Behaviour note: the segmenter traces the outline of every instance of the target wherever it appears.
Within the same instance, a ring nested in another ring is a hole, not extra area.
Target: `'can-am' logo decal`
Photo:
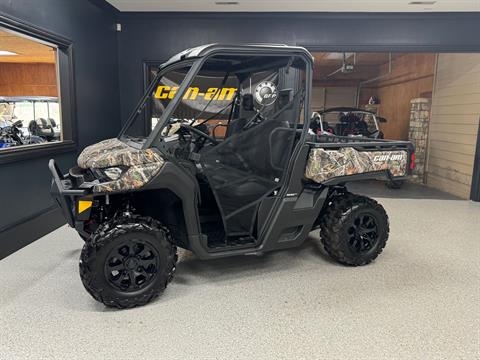
[[[255,92],[255,98],[258,103],[262,105],[267,106],[272,105],[276,100],[278,96],[277,88],[275,84],[270,81],[266,81],[261,83],[256,87]]]
[[[378,155],[373,158],[373,161],[377,162],[386,161],[396,161],[404,159],[402,154],[385,154],[383,155]]]
[[[197,86],[188,88],[183,97],[184,100],[197,100],[198,98],[209,101],[211,100],[218,101],[231,101],[237,92],[237,88],[217,88],[215,87],[209,88],[204,92],[200,92],[200,90]],[[158,86],[155,93],[154,97],[161,100],[168,99],[173,99],[175,95],[178,90],[178,87],[162,86]]]

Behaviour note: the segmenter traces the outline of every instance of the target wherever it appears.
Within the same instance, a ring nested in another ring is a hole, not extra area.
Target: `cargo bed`
[[[331,135],[320,135],[311,137],[307,143],[310,147],[309,156],[305,173],[306,180],[319,184],[328,185],[363,179],[402,180],[412,173],[414,166],[414,147],[410,142],[393,140],[375,139],[360,137],[346,137]]]

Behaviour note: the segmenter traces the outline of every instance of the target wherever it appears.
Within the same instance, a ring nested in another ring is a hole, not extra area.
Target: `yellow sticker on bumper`
[[[78,203],[78,212],[79,214],[87,210],[92,207],[93,201],[79,200]]]

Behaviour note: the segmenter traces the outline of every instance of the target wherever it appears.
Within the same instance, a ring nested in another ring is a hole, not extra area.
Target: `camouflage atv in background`
[[[126,168],[119,179],[95,184],[93,190],[95,192],[112,192],[137,189],[142,187],[156,175],[164,165],[164,160],[156,149],[153,148],[141,150],[136,149],[115,138],[105,140],[84,149],[78,158],[78,166],[84,169],[104,169],[114,167],[122,167]]]
[[[323,182],[331,178],[335,177],[386,170],[388,169],[393,176],[405,176],[407,172],[407,162],[408,156],[407,151],[358,151],[351,147],[347,147],[336,150],[326,150],[322,148],[315,148],[310,150],[309,156],[305,173],[305,177],[318,183]]]

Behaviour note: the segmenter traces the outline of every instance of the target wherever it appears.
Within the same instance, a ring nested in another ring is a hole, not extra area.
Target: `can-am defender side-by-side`
[[[80,260],[80,275],[85,288],[97,300],[108,306],[125,308],[146,304],[163,291],[174,274],[178,247],[191,250],[200,260],[245,254],[253,254],[299,246],[313,229],[320,229],[321,240],[327,252],[340,263],[354,266],[368,264],[382,252],[389,234],[389,224],[386,212],[375,200],[347,192],[346,183],[364,179],[402,179],[410,175],[413,164],[413,148],[410,142],[380,140],[360,137],[309,135],[313,58],[304,48],[275,45],[252,45],[234,46],[208,45],[184,51],[163,64],[119,136],[88,147],[79,155],[78,166],[63,174],[52,159],[49,164],[53,176],[52,193],[63,211],[69,225],[75,228],[85,241]]]

